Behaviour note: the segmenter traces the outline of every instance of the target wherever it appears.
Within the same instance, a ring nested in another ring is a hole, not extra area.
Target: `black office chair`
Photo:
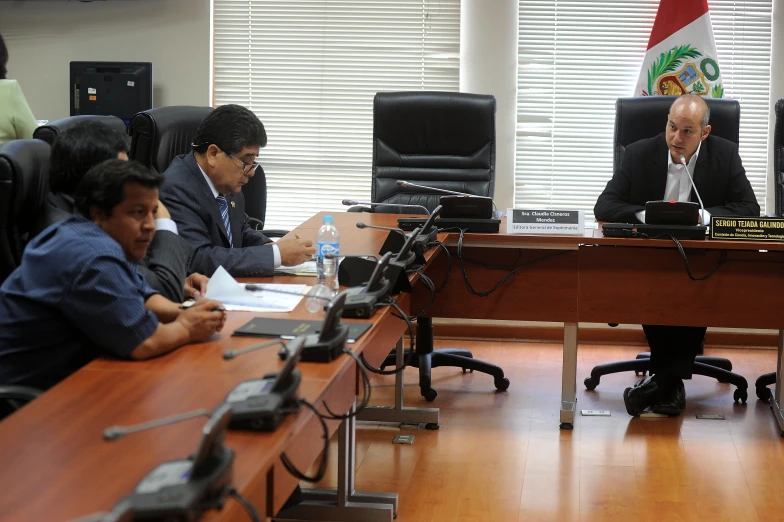
[[[138,113],[131,119],[131,141],[130,158],[153,168],[159,172],[164,172],[175,157],[190,152],[192,143],[198,127],[207,115],[213,111],[212,107],[189,106],[171,106],[152,109]],[[263,230],[266,210],[266,180],[263,170],[260,166],[242,190],[245,198],[246,212],[254,226],[270,237],[281,237],[289,232],[281,230]]]
[[[41,395],[43,392],[37,389],[25,386],[9,385],[2,385],[0,388],[0,420],[6,417],[26,404]]]
[[[775,123],[773,150],[774,160],[775,202],[775,215],[779,217],[784,217],[784,99],[779,99],[775,106],[776,124]],[[768,400],[770,396],[770,391],[767,386],[774,385],[776,381],[776,373],[772,372],[761,376],[756,380],[755,385],[757,397],[761,400]]]
[[[0,283],[20,264],[23,250],[27,243],[43,226],[46,197],[49,191],[48,186],[50,146],[44,141],[34,139],[30,140],[14,140],[0,146]]]
[[[484,196],[493,197],[495,166],[495,121],[496,101],[493,96],[450,92],[404,92],[400,93],[378,93],[374,100],[373,168],[371,194],[372,202],[421,205],[432,211],[439,203],[440,193],[397,186],[396,180],[405,180],[416,184]],[[457,348],[434,350],[432,318],[420,317],[417,321],[417,339],[412,365],[419,368],[419,382],[421,395],[430,402],[436,398],[437,392],[432,388],[431,369],[442,366],[451,366],[492,375],[497,389],[506,390],[510,383],[499,366],[473,359],[471,351]],[[412,213],[411,209],[403,207],[374,207],[373,211],[384,213]],[[382,366],[395,366],[395,357],[392,353]]]
[[[118,132],[122,135],[127,136],[128,132],[125,123],[119,118],[115,116],[95,115],[78,115],[60,119],[38,127],[33,134],[33,138],[44,141],[50,145],[52,145],[57,136],[83,121],[98,121],[108,126]]]
[[[639,97],[619,98],[616,103],[613,170],[619,169],[626,146],[642,139],[655,136],[664,131],[670,106],[676,98],[671,96]],[[737,100],[704,98],[710,108],[711,113],[710,117],[711,133],[739,144],[740,105]],[[693,374],[716,378],[720,382],[727,382],[736,386],[735,399],[744,401],[748,385],[745,378],[732,372],[732,364],[728,359],[698,355],[695,360]],[[635,360],[606,363],[594,367],[590,376],[585,379],[584,384],[589,391],[595,389],[603,375],[628,371],[633,371],[637,374],[645,375],[650,369],[650,352],[645,352],[637,355]]]

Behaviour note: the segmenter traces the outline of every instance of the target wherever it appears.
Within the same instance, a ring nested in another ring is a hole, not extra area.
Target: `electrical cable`
[[[244,508],[248,514],[252,522],[261,522],[261,517],[257,510],[249,500],[240,494],[236,488],[232,487],[228,490],[228,495],[234,497]]]
[[[333,420],[345,420],[356,416],[366,408],[371,398],[371,385],[370,378],[363,364],[358,356],[352,351],[347,348],[344,348],[343,352],[349,355],[355,360],[361,376],[363,393],[362,399],[353,413],[347,414],[335,414],[329,407],[326,402],[322,402],[329,415],[318,414],[323,418]]]
[[[393,298],[389,303],[385,303],[384,305],[393,307],[400,315],[396,315],[393,313],[394,316],[405,320],[408,326],[410,343],[410,349],[407,357],[402,366],[397,367],[393,370],[382,370],[379,368],[374,368],[368,363],[363,354],[360,355],[362,362],[366,369],[372,373],[380,375],[394,375],[400,373],[408,366],[410,366],[415,354],[415,341],[413,324],[410,317],[404,313]]]
[[[280,459],[287,471],[295,478],[302,481],[313,483],[320,481],[324,476],[326,472],[328,459],[329,433],[327,425],[325,421],[314,406],[304,399],[298,399],[297,402],[313,411],[316,416],[319,420],[322,426],[323,432],[324,445],[320,464],[315,476],[308,476],[298,470],[288,457],[285,452],[281,454]]]

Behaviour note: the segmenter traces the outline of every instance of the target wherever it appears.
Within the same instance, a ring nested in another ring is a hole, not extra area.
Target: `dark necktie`
[[[228,212],[228,203],[224,195],[218,195],[216,198],[227,236],[229,240],[230,247],[234,248],[233,247],[233,243],[231,230]]]

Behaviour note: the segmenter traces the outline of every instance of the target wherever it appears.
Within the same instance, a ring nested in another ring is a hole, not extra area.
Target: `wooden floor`
[[[581,383],[596,363],[634,357],[641,347],[580,346],[578,373],[578,409],[611,409],[611,417],[576,417],[574,431],[558,430],[562,350],[560,345],[515,343],[453,342],[437,342],[437,347],[461,345],[474,351],[474,357],[500,363],[512,384],[507,392],[495,393],[491,378],[481,374],[462,374],[459,369],[435,368],[433,385],[439,395],[432,405],[441,408],[440,431],[403,430],[416,436],[413,445],[392,445],[393,436],[402,431],[396,427],[359,424],[357,490],[396,491],[401,496],[397,522],[506,521],[784,521],[784,444],[768,406],[757,400],[752,383],[759,375],[775,370],[775,351],[758,350],[706,350],[706,354],[730,357],[736,370],[750,381],[750,398],[746,406],[733,405],[733,387],[701,376],[686,382],[687,410],[677,419],[633,419],[625,412],[621,391],[636,382],[632,372],[604,377],[596,391],[588,392]],[[393,378],[375,378],[373,404],[393,404]],[[406,370],[406,405],[430,406],[418,395],[416,368]],[[696,413],[723,413],[726,421],[696,420]],[[321,486],[334,486],[334,467]],[[336,454],[334,440],[329,461],[334,465]]]

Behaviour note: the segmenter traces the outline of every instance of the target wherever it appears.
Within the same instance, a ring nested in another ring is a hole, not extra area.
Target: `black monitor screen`
[[[70,115],[111,115],[119,117],[129,125],[131,119],[136,113],[152,108],[152,64],[148,62],[70,62]]]

